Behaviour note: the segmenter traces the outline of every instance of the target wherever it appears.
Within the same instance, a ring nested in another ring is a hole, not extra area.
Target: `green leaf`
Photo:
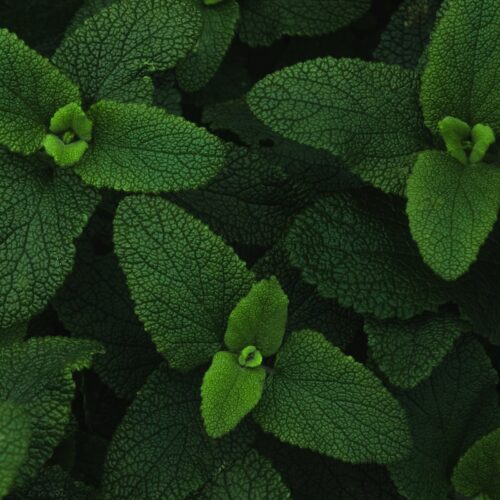
[[[144,87],[152,91],[151,80],[143,75],[174,67],[177,62],[186,56],[198,39],[201,27],[201,16],[193,4],[187,1],[169,0],[126,0],[117,2],[101,10],[66,36],[52,59],[54,63],[79,85],[85,102],[92,103],[102,99],[110,99],[126,102],[136,102],[138,96],[144,101]]]
[[[390,64],[398,64],[406,68],[415,68],[419,63],[428,43],[432,29],[435,23],[436,14],[443,0],[404,0],[393,15],[387,27],[381,35],[380,43],[374,53],[375,58]]]
[[[199,90],[209,82],[218,69],[230,45],[234,35],[236,24],[239,18],[239,10],[238,3],[234,0],[225,0],[217,5],[210,4],[205,0],[192,0],[199,10],[203,21],[201,35],[194,49],[176,66],[176,74],[179,85],[184,91],[191,92]]]
[[[285,331],[288,312],[288,298],[277,279],[273,275],[270,279],[262,280],[254,284],[248,294],[240,300],[231,313],[228,319],[227,329],[223,340],[230,351],[236,352],[240,351],[246,346],[255,345],[265,358],[276,353],[281,345]]]
[[[203,224],[177,206],[162,199],[143,196],[127,197],[120,205],[115,220],[115,242],[120,264],[125,273],[139,319],[144,323],[146,331],[150,333],[159,352],[166,357],[173,368],[187,370],[209,361],[221,347],[227,319],[236,304],[249,290],[254,280],[254,276],[232,250]]]
[[[240,36],[243,41],[251,46],[269,45],[284,35],[315,36],[330,33],[348,25],[368,11],[370,3],[368,0],[240,0],[241,15]]]
[[[439,21],[432,35],[429,48],[428,61],[422,80],[421,97],[425,119],[427,126],[436,133],[439,121],[446,116],[454,116],[472,125],[479,123],[487,124],[495,130],[500,130],[500,79],[497,69],[500,64],[500,12],[495,1],[446,0],[440,13]]]
[[[463,495],[469,497],[474,497],[482,494],[492,499],[500,498],[500,427],[494,431],[483,437],[474,443],[460,460],[453,472],[452,481],[456,490]]]
[[[447,116],[438,123],[438,129],[445,142],[448,153],[454,158],[464,165],[467,165],[468,159],[466,151],[466,141],[470,138],[471,132],[471,127],[466,123],[461,120],[451,116]]]
[[[212,363],[204,376],[201,391],[202,402],[201,409],[205,427],[208,435],[214,438],[218,438],[233,430],[246,415],[256,406],[262,395],[266,373],[263,367],[248,368],[241,366],[238,360],[238,355],[227,352],[219,351],[213,358]]]
[[[0,348],[4,346],[12,343],[21,342],[27,334],[28,326],[28,322],[20,322],[22,323],[15,324],[8,328],[4,329],[0,329]]]
[[[67,144],[57,136],[48,133],[44,139],[42,144],[47,154],[53,158],[56,165],[63,167],[69,167],[78,163],[84,155],[88,148],[88,143],[82,140],[80,140]]]
[[[276,275],[289,300],[287,326],[287,333],[304,329],[310,329],[323,333],[336,346],[345,348],[357,333],[362,329],[363,319],[351,310],[343,308],[334,300],[322,298],[313,287],[304,282],[299,271],[289,264],[288,254],[282,241],[258,261],[252,269],[259,279]]]
[[[403,409],[382,384],[370,371],[327,341],[324,336],[316,332],[304,330],[292,334],[277,356],[274,373],[268,377],[262,398],[253,415],[264,431],[273,433],[282,441],[352,463],[371,462],[386,463],[402,458],[409,451],[411,444],[408,426]]]
[[[217,441],[208,437],[203,427],[199,405],[200,378],[191,374],[187,376],[169,370],[162,364],[151,376],[132,404],[113,437],[106,461],[102,488],[104,500],[127,499],[182,499],[195,492],[242,455],[248,452],[249,433],[240,429]]]
[[[107,101],[101,101],[90,108],[88,115],[94,124],[93,139],[88,152],[77,166],[75,170],[86,183],[96,186],[135,192],[150,192],[175,191],[194,188],[205,183],[223,167],[225,158],[225,151],[221,141],[204,129],[193,124],[180,117],[167,114],[163,109],[139,104],[126,104]]]
[[[220,471],[220,473],[192,498],[211,500],[247,499],[285,500],[291,498],[290,492],[282,480],[280,475],[273,467],[271,462],[259,454],[255,450],[251,450],[242,457]]]
[[[478,124],[473,127],[471,132],[473,144],[473,148],[470,157],[470,162],[474,164],[482,161],[488,151],[489,148],[494,144],[496,139],[494,131],[488,125]]]
[[[391,476],[401,495],[412,500],[441,500],[447,498],[452,470],[460,457],[478,438],[500,425],[500,414],[496,389],[498,377],[481,345],[471,337],[463,337],[457,343],[454,349],[433,372],[431,377],[410,391],[397,391],[396,395],[408,414],[413,437],[414,446],[406,459],[389,465]]]
[[[23,343],[17,343],[0,349],[0,401],[7,401],[20,406],[25,410],[31,423],[32,436],[27,459],[23,464],[16,479],[16,488],[29,479],[35,477],[36,473],[52,454],[53,449],[64,436],[71,410],[70,403],[73,398],[75,386],[71,373],[89,367],[93,355],[103,351],[100,345],[93,341],[68,339],[64,337],[46,337],[44,338],[33,338]]]
[[[411,232],[418,246],[424,260],[437,274],[448,280],[453,280],[464,274],[476,259],[478,252],[492,229],[497,218],[500,199],[500,169],[487,164],[463,165],[448,155],[437,151],[428,151],[420,154],[408,183],[407,193],[408,199],[407,210]]]
[[[70,102],[80,102],[79,89],[44,58],[31,49],[14,34],[4,29],[0,29],[0,144],[6,146],[12,151],[27,154],[32,153],[39,150],[50,123],[50,119],[58,109]]]
[[[320,200],[312,207],[296,218],[290,230],[286,244],[290,254],[291,263],[302,270],[305,281],[317,285],[320,295],[337,299],[342,306],[354,308],[357,312],[372,314],[382,319],[393,317],[407,319],[426,310],[432,310],[448,300],[448,285],[437,277],[422,261],[417,248],[409,233],[402,200],[386,196],[377,192],[362,191],[357,194],[341,194]]]
[[[72,102],[56,111],[56,112],[52,117],[50,123],[50,131],[54,134],[60,134],[69,131],[74,132],[78,137],[87,142],[92,139],[92,122],[77,103]]]
[[[5,328],[28,319],[46,305],[72,269],[75,250],[73,240],[79,236],[98,202],[99,197],[92,189],[84,186],[76,175],[62,169],[54,169],[52,163],[40,156],[21,157],[0,150],[0,270],[0,328]]]
[[[440,364],[445,355],[452,349],[454,343],[465,329],[465,323],[453,315],[440,312],[436,314],[426,313],[405,321],[393,319],[384,321],[368,318],[365,323],[364,329],[368,336],[368,343],[370,352],[381,371],[385,374],[393,385],[407,389],[413,388],[423,380],[429,377],[433,369]]]
[[[58,465],[45,466],[38,476],[30,481],[20,490],[13,493],[9,498],[12,500],[38,500],[42,499],[59,500],[93,500],[95,497],[92,488],[79,481],[75,481],[68,472]]]
[[[75,336],[97,340],[105,346],[105,354],[96,356],[93,365],[93,369],[105,383],[109,385],[119,397],[132,399],[161,359],[156,352],[151,339],[133,312],[133,303],[122,271],[114,254],[97,255],[91,250],[89,241],[83,241],[79,247],[74,270],[58,293],[53,303],[57,311],[58,316],[67,330]]]
[[[326,150],[344,159],[349,167],[364,180],[388,192],[403,193],[410,170],[414,163],[417,152],[427,148],[427,133],[424,128],[418,98],[418,79],[415,72],[394,66],[351,59],[320,58],[291,66],[268,76],[255,85],[249,94],[247,100],[253,113],[276,132],[300,143]]]
[[[12,403],[8,401],[0,401],[0,498],[4,498],[10,490],[18,471],[27,457],[32,430],[29,416],[21,406]]]

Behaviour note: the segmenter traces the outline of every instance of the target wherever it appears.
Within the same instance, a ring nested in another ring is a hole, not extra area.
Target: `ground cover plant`
[[[23,0],[1,0],[0,5],[0,498],[15,499],[400,499],[500,499],[500,410],[498,397],[500,361],[500,92],[500,5],[494,0]]]

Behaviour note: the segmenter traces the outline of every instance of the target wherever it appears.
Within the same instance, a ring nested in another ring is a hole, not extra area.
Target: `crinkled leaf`
[[[6,401],[0,401],[0,498],[4,498],[9,491],[20,468],[27,457],[32,432],[30,418],[27,412],[19,405]]]
[[[9,498],[12,500],[38,500],[42,499],[59,500],[93,500],[95,496],[92,488],[79,481],[75,481],[67,471],[58,465],[51,465],[44,468],[35,478],[31,480],[21,489],[13,493]]]
[[[457,117],[470,124],[483,123],[489,125],[496,131],[500,131],[500,75],[497,70],[500,63],[500,13],[497,2],[488,0],[445,0],[439,18],[437,25],[432,34],[427,63],[422,81],[421,97],[426,124],[432,130],[437,133],[438,122],[446,116]]]
[[[266,373],[262,366],[251,368],[242,367],[238,362],[238,355],[220,350],[214,357],[211,364],[204,376],[201,391],[201,412],[207,434],[214,438],[218,438],[233,430],[246,415],[256,406],[262,395]]]
[[[303,329],[311,329],[323,333],[334,345],[344,348],[362,327],[362,318],[353,311],[342,307],[335,300],[322,298],[314,288],[303,281],[299,270],[292,268],[288,261],[288,255],[282,241],[258,261],[252,269],[260,279],[276,275],[289,299],[287,326],[287,333]]]
[[[382,384],[369,370],[326,340],[323,335],[312,331],[304,330],[292,334],[278,354],[273,374],[267,378],[263,396],[253,415],[264,431],[273,433],[282,441],[352,463],[370,462],[387,463],[401,458],[408,453],[411,443],[407,421],[403,409]]]
[[[255,85],[248,96],[247,101],[256,116],[278,133],[289,139],[328,151],[343,158],[351,169],[366,181],[388,192],[404,193],[407,178],[418,152],[426,148],[427,133],[424,129],[418,98],[418,78],[414,72],[400,67],[352,59],[320,58],[291,66],[268,76]]]
[[[75,169],[85,182],[95,186],[137,192],[150,192],[175,191],[194,188],[205,183],[224,166],[225,151],[221,141],[204,129],[180,117],[168,114],[163,109],[139,104],[126,104],[109,101],[100,101],[91,108],[88,114],[93,122],[93,140],[88,151]]]
[[[96,356],[92,367],[103,381],[107,384],[121,397],[132,399],[161,359],[156,352],[151,339],[133,312],[133,304],[123,273],[119,267],[116,257],[112,254],[101,256],[94,254],[88,242],[82,242],[79,249],[74,270],[58,293],[54,302],[59,317],[67,329],[75,336],[97,340],[105,346],[105,354]]]
[[[265,357],[275,354],[281,345],[285,331],[288,313],[288,298],[275,276],[268,279],[262,280],[254,284],[248,294],[239,301],[229,316],[224,341],[229,350],[236,352],[241,351],[245,346],[254,345],[261,353]]]
[[[208,361],[221,347],[227,318],[239,299],[248,292],[254,278],[231,248],[199,221],[175,205],[162,199],[143,196],[127,197],[120,205],[115,220],[115,242],[120,264],[124,271],[136,306],[136,313],[153,339],[159,352],[165,356],[173,368],[186,370]]]
[[[305,281],[317,285],[321,296],[336,298],[341,305],[354,308],[357,312],[372,314],[380,318],[398,317],[406,319],[426,310],[433,310],[438,305],[447,301],[447,284],[436,276],[423,262],[409,232],[403,204],[401,200],[370,191],[362,191],[355,195],[340,194],[320,201],[297,217],[289,233],[286,244],[293,264],[302,270]]]
[[[408,201],[407,210],[411,232],[418,246],[424,260],[437,274],[448,280],[453,280],[464,274],[477,257],[478,252],[492,229],[497,218],[500,201],[500,170],[494,166],[485,164],[463,165],[448,154],[436,151],[428,151],[420,154],[408,182],[407,191]]]
[[[419,63],[428,43],[432,29],[435,23],[436,15],[443,0],[404,0],[392,16],[388,25],[382,34],[380,41],[374,54],[375,58],[390,64],[397,64],[407,68],[415,68]]]
[[[78,88],[45,59],[30,48],[14,34],[4,29],[0,29],[0,144],[15,152],[26,154],[32,153],[40,149],[41,145],[49,126],[51,117],[57,110],[70,102],[80,102],[80,96]]]
[[[249,499],[284,500],[291,498],[289,490],[282,480],[280,475],[273,467],[270,461],[260,455],[254,450],[250,450],[248,453],[225,468],[199,492],[191,498],[211,500],[225,500],[229,498]]]
[[[73,240],[81,233],[98,202],[99,197],[92,189],[84,186],[78,177],[69,171],[57,168],[40,156],[21,157],[0,150],[0,327],[4,328],[29,318],[43,308],[61,285],[72,268],[75,251]]]
[[[66,36],[53,58],[54,63],[79,85],[85,101],[91,103],[106,98],[121,101],[137,101],[137,96],[144,102],[144,87],[152,91],[151,80],[143,75],[172,67],[190,51],[198,38],[201,27],[201,15],[191,2],[175,0],[123,0],[104,8]]]
[[[189,93],[200,89],[211,80],[219,67],[232,41],[239,15],[238,3],[234,0],[226,0],[216,5],[205,5],[204,0],[192,0],[200,11],[203,23],[200,38],[192,51],[178,65],[176,69],[177,79],[181,88]]]
[[[492,499],[500,498],[500,428],[477,440],[460,460],[454,470],[452,478],[453,485],[458,492],[467,497],[475,497],[481,494],[486,495]]]
[[[32,436],[27,459],[23,464],[16,479],[16,486],[21,486],[24,482],[33,477],[51,455],[54,448],[64,436],[70,413],[70,403],[73,398],[75,386],[71,373],[89,367],[93,355],[103,351],[100,345],[93,341],[68,339],[64,337],[32,338],[26,342],[0,348],[0,401],[9,401],[24,408],[31,422]]]
[[[216,441],[208,437],[204,429],[200,413],[199,389],[201,381],[198,376],[177,374],[162,365],[151,376],[132,404],[113,437],[107,458],[103,481],[103,498],[113,500],[118,499],[148,499],[183,498],[196,491],[214,477],[229,464],[248,450],[248,432],[239,429],[224,438]]]
[[[240,37],[246,43],[252,46],[268,45],[285,35],[315,36],[333,32],[348,25],[359,17],[366,13],[370,4],[369,0],[240,0],[241,16]]]
[[[405,321],[395,319],[385,320],[367,319],[364,328],[368,336],[368,343],[370,352],[381,371],[385,374],[393,385],[407,389],[413,388],[423,380],[429,377],[432,371],[452,348],[454,343],[465,329],[465,323],[455,316],[444,312],[440,312],[436,314],[425,313]]]
[[[482,347],[471,337],[464,337],[456,343],[456,347],[433,372],[431,377],[410,391],[397,391],[396,395],[408,414],[415,445],[406,459],[389,465],[391,476],[401,494],[411,500],[441,500],[447,497],[452,470],[460,457],[479,437],[492,430],[500,424],[500,414],[496,389],[498,377]]]

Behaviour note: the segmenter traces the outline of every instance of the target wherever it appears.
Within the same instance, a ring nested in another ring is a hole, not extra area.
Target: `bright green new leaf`
[[[88,142],[92,139],[92,121],[87,116],[81,108],[79,104],[72,102],[56,111],[50,122],[50,131],[54,134],[62,134],[68,131],[72,131],[77,136],[81,139]]]
[[[229,246],[213,233],[202,223],[177,206],[163,199],[144,196],[132,196],[121,202],[116,215],[114,239],[120,264],[125,273],[139,319],[144,323],[146,331],[150,333],[159,352],[166,357],[173,368],[187,370],[209,361],[221,347],[227,319],[237,302],[247,294],[254,280],[254,276]]]
[[[366,13],[370,5],[370,0],[240,0],[241,16],[240,36],[243,41],[251,46],[269,45],[284,35],[315,36],[330,33],[348,25],[359,17]]]
[[[395,317],[406,319],[427,310],[434,310],[437,305],[448,301],[448,285],[434,274],[423,262],[417,247],[410,236],[404,206],[400,199],[392,198],[375,191],[362,191],[357,194],[339,194],[319,201],[296,218],[289,232],[286,242],[292,264],[302,270],[305,281],[317,285],[320,295],[337,299],[342,306],[354,308],[357,312],[372,314],[381,319]]]
[[[176,67],[176,75],[180,87],[187,92],[192,92],[200,89],[208,83],[217,71],[232,41],[239,16],[239,8],[236,0],[191,0],[200,11],[203,23],[200,38],[195,47]]]
[[[245,499],[286,500],[291,498],[290,492],[279,474],[273,467],[272,463],[252,449],[237,460],[224,469],[200,491],[194,496],[198,500]]]
[[[447,116],[456,117],[471,125],[478,123],[488,124],[496,131],[500,131],[500,81],[498,70],[500,63],[500,10],[495,0],[445,0],[429,47],[428,60],[422,80],[421,99],[426,123],[429,128],[437,133],[438,121]]]
[[[481,161],[485,156],[490,146],[494,144],[496,139],[495,134],[491,128],[487,125],[479,124],[475,124],[471,131],[473,146],[472,151],[470,155],[470,163],[477,163]]]
[[[68,277],[53,302],[59,317],[68,331],[77,337],[94,339],[105,346],[105,353],[96,357],[93,364],[93,369],[107,385],[111,387],[119,397],[132,399],[161,359],[155,349],[150,337],[145,331],[143,326],[134,314],[133,305],[124,275],[114,254],[97,255],[92,251],[89,239],[80,242],[73,272]]]
[[[243,367],[254,368],[259,366],[262,364],[263,358],[262,354],[258,350],[255,346],[248,346],[242,349],[238,357],[238,361],[239,365]]]
[[[253,415],[264,431],[273,433],[282,441],[352,463],[372,462],[386,463],[403,458],[410,451],[411,441],[405,413],[399,404],[372,372],[331,344],[320,333],[304,330],[292,334],[278,354],[273,374],[267,378],[263,396]]]
[[[174,67],[177,62],[186,56],[198,39],[201,27],[201,15],[191,2],[175,0],[126,0],[117,2],[103,9],[67,34],[53,57],[54,63],[79,85],[85,102],[92,103],[102,99],[110,99],[126,102],[144,102],[145,93],[153,91],[150,78],[144,76],[152,73]]]
[[[388,466],[393,480],[402,496],[412,500],[442,500],[446,498],[450,488],[450,478],[453,468],[459,459],[478,438],[500,426],[500,414],[496,389],[498,376],[484,350],[478,342],[471,337],[462,337],[456,344],[454,350],[447,355],[428,380],[422,382],[410,391],[397,391],[396,395],[403,406],[408,416],[415,445],[406,458]]]
[[[493,500],[500,498],[500,427],[494,431],[483,437],[474,443],[460,460],[453,473],[452,480],[455,489],[461,494],[467,497],[475,497],[482,494]]]
[[[385,374],[393,385],[407,389],[414,387],[423,380],[429,377],[432,371],[452,348],[455,341],[465,329],[465,323],[453,315],[444,313],[431,314],[427,313],[404,321],[395,319],[382,321],[370,318],[365,321],[364,329],[368,336],[368,344],[370,352],[381,371]]]
[[[268,76],[255,85],[246,98],[253,113],[274,131],[297,142],[326,150],[344,159],[349,167],[366,181],[388,192],[403,194],[407,178],[416,158],[415,153],[427,148],[427,133],[424,127],[418,99],[418,79],[415,72],[387,64],[345,59],[335,59],[327,57],[296,64]]]
[[[229,316],[224,341],[227,347],[234,352],[240,351],[246,346],[255,345],[265,358],[276,353],[280,347],[285,333],[288,310],[288,298],[275,276],[254,284],[247,296],[241,299]]]
[[[164,109],[138,104],[126,104],[107,101],[102,101],[92,106],[88,114],[93,123],[93,140],[87,153],[75,169],[85,182],[95,186],[135,192],[148,192],[175,191],[194,188],[205,183],[223,167],[225,158],[225,151],[221,141],[204,129],[177,116],[169,115]]]
[[[8,401],[0,401],[0,498],[4,498],[10,490],[19,469],[27,458],[29,445],[32,432],[30,418],[21,406],[12,403]]]
[[[73,166],[81,160],[88,148],[88,143],[83,140],[68,143],[53,134],[47,134],[42,143],[43,146],[48,155],[52,157],[57,165],[63,167],[68,167]]]
[[[208,435],[214,438],[218,438],[233,430],[239,423],[258,403],[262,394],[266,373],[264,368],[260,366],[253,368],[242,367],[238,361],[238,355],[220,350],[213,358],[212,363],[204,376],[201,391],[201,412]]]
[[[91,188],[84,186],[79,178],[70,171],[53,167],[52,162],[39,155],[23,157],[0,150],[0,328],[5,328],[28,319],[45,307],[72,268],[75,251],[73,240],[80,235],[100,199]]]
[[[37,151],[40,147],[49,127],[51,118],[58,109],[70,102],[81,102],[78,88],[45,59],[30,48],[15,35],[4,29],[0,29],[0,144],[5,146],[12,151],[27,154]]]
[[[468,155],[466,150],[468,146],[466,142],[470,139],[471,133],[471,127],[466,123],[459,119],[449,116],[447,116],[437,124],[440,133],[444,140],[448,153],[454,158],[464,165],[468,164]]]
[[[235,461],[249,452],[251,433],[241,427],[222,439],[214,440],[207,436],[200,412],[200,377],[191,374],[183,375],[168,369],[164,363],[153,373],[135,399],[113,436],[105,464],[102,491],[104,500],[173,499],[185,499],[216,478],[219,473]]]
[[[23,407],[26,412],[31,424],[32,435],[28,455],[16,478],[15,484],[17,488],[27,480],[34,477],[43,464],[49,459],[54,448],[64,435],[71,411],[70,403],[73,398],[75,386],[72,373],[89,367],[93,355],[102,352],[102,348],[96,342],[85,340],[76,340],[63,337],[47,337],[43,338],[32,338],[26,342],[13,344],[0,349],[0,401],[7,401]]]
[[[469,267],[476,259],[479,250],[496,222],[500,199],[500,169],[492,165],[481,164],[471,165],[463,165],[447,154],[436,151],[427,151],[420,154],[408,182],[407,191],[408,201],[407,210],[411,232],[418,246],[424,260],[437,274],[447,280],[455,280],[467,271]]]

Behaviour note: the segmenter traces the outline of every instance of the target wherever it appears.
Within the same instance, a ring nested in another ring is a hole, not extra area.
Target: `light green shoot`
[[[259,352],[255,346],[247,346],[242,350],[238,359],[239,364],[243,367],[252,368],[258,367],[262,364],[263,358],[262,354]]]
[[[476,124],[472,130],[472,138],[473,146],[472,151],[470,155],[470,163],[478,163],[483,159],[491,145],[494,144],[496,139],[493,130],[487,125],[480,124]]]

